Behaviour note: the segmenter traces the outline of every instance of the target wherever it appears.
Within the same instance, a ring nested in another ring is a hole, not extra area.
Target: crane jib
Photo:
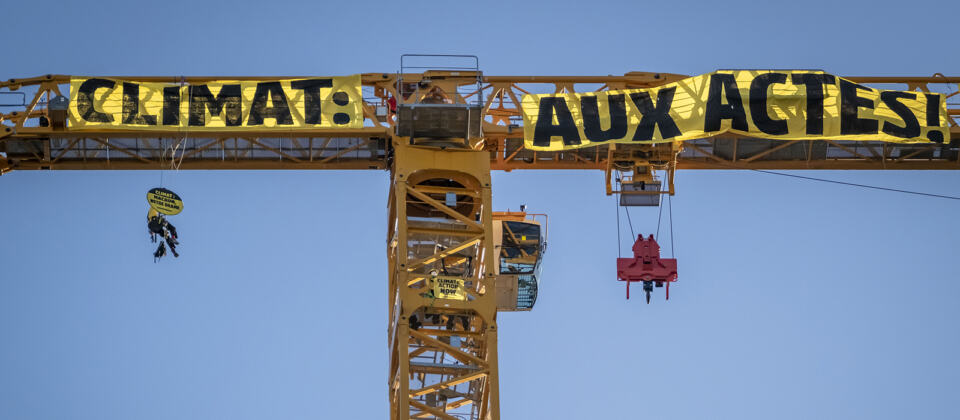
[[[817,71],[744,71],[721,71],[684,79],[651,89],[624,89],[582,94],[568,93],[523,96],[523,106],[525,147],[536,150],[560,150],[591,146],[606,142],[651,143],[690,140],[731,132],[752,136],[785,140],[857,140],[902,143],[942,143],[949,138],[949,121],[944,94],[873,89],[836,76]]]
[[[186,84],[145,82],[103,78],[71,78],[71,102],[69,108],[70,129],[74,130],[111,128],[157,130],[215,130],[276,129],[285,130],[331,128],[359,128],[363,126],[362,101],[359,75],[352,76],[248,81],[242,80],[227,80]]]

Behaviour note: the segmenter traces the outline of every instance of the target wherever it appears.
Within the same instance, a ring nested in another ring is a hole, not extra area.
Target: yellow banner
[[[455,277],[435,276],[437,277],[432,277],[434,297],[440,299],[466,300],[465,281],[463,278]]]
[[[606,143],[655,143],[691,140],[730,132],[756,137],[786,140],[853,140],[913,143],[949,141],[949,120],[944,96],[936,93],[877,90],[819,71],[744,71],[719,71],[682,80],[651,89],[629,89],[580,94],[529,94],[522,98],[525,147],[535,150],[562,150],[593,146]]]
[[[71,130],[97,129],[137,129],[183,131],[247,131],[268,129],[279,131],[334,128],[362,128],[363,122],[360,74],[351,76],[247,81],[225,80],[189,84],[142,82],[116,79],[96,78],[71,78],[69,120]]]

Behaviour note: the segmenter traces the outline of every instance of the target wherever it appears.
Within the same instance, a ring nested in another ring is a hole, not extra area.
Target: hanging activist
[[[166,216],[179,214],[183,209],[183,202],[175,192],[162,188],[153,188],[147,194],[147,200],[150,206],[147,225],[152,243],[159,243],[153,254],[155,263],[165,256],[168,246],[174,257],[180,257],[176,249],[179,244],[177,230],[175,226],[167,220]]]

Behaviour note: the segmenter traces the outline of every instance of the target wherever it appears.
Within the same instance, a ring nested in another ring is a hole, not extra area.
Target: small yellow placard
[[[164,188],[152,188],[147,194],[147,199],[149,204],[154,210],[167,215],[175,215],[179,213],[183,210],[183,203],[180,197],[175,193]]]
[[[464,278],[454,277],[438,276],[432,278],[433,282],[433,286],[434,296],[439,299],[466,300],[465,282]]]

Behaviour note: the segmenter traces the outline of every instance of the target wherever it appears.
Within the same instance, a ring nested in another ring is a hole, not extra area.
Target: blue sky
[[[673,204],[679,276],[668,301],[624,300],[623,285],[615,280],[616,226],[613,198],[604,195],[601,172],[516,172],[494,174],[494,205],[499,209],[527,207],[550,215],[550,239],[537,306],[532,312],[500,314],[501,416],[506,419],[656,418],[661,419],[952,419],[959,417],[960,286],[956,253],[960,250],[959,202],[809,182],[753,172],[689,171],[679,173]],[[386,263],[384,252],[388,174],[380,171],[166,172],[163,184],[182,195],[187,210],[172,219],[181,233],[182,257],[154,264],[145,225],[145,192],[160,182],[160,172],[51,172],[16,172],[0,177],[0,268],[0,419],[156,420],[384,418],[387,414]],[[721,68],[820,68],[837,75],[960,75],[949,19],[960,11],[958,2],[913,1],[909,18],[903,5],[879,2],[723,3],[553,2],[532,3],[360,2],[191,2],[137,3],[127,2],[23,2],[5,5],[3,79],[52,73],[90,75],[336,75],[397,70],[401,53],[458,53],[478,55],[487,75],[605,75],[637,70],[697,74]],[[960,196],[960,172],[832,172],[804,173],[844,181]],[[633,209],[634,226],[646,233],[656,229],[656,209]],[[631,245],[624,227],[624,253]]]

